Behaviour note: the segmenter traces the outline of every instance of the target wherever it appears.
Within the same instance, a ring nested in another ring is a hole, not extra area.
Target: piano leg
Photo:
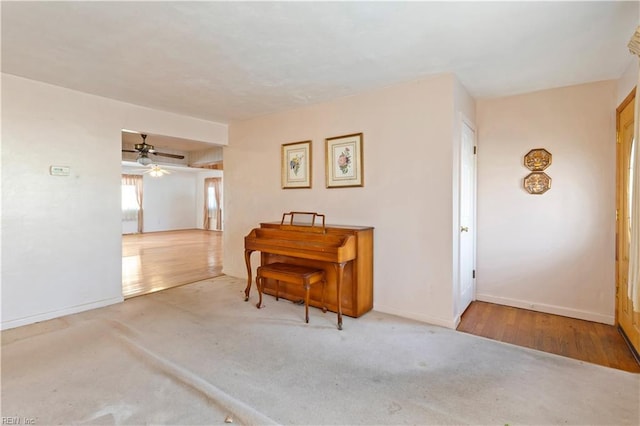
[[[338,329],[342,331],[342,317],[341,296],[342,282],[343,278],[344,268],[346,263],[335,263],[336,276],[337,288],[337,305],[338,325]]]
[[[252,281],[251,256],[253,250],[245,250],[245,261],[247,269],[247,273],[248,277],[247,285],[244,292],[245,294],[245,298],[244,300],[245,302],[249,300],[249,297]]]

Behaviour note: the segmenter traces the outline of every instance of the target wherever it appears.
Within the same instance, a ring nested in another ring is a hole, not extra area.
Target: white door
[[[461,136],[460,169],[460,185],[459,192],[460,196],[459,215],[460,230],[459,235],[459,271],[460,293],[458,299],[458,312],[460,316],[475,298],[475,250],[476,232],[475,228],[476,216],[476,179],[475,130],[463,121]]]

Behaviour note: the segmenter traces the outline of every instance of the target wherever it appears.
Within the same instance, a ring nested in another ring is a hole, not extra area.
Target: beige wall
[[[615,132],[616,81],[607,81],[477,102],[477,122],[479,131],[478,180],[478,261],[477,297],[482,300],[608,323],[614,322],[615,277],[614,272],[615,248]],[[523,156],[532,148],[544,148],[553,154],[553,164],[545,171],[553,180],[551,190],[542,195],[530,195],[522,187],[522,179],[529,173],[523,164]]]
[[[613,142],[616,101],[623,83],[603,82],[479,102],[477,119],[475,102],[453,75],[441,75],[351,97],[230,125],[230,144],[225,149],[225,273],[245,277],[242,237],[260,222],[278,220],[285,210],[311,210],[326,213],[331,223],[375,226],[375,309],[450,327],[457,322],[457,169],[460,123],[464,116],[479,128],[478,294],[481,299],[611,323],[613,312],[613,207],[615,154]],[[226,126],[160,112],[2,74],[3,94],[2,161],[3,177],[2,241],[3,245],[2,328],[11,327],[120,301],[120,221],[119,202],[120,162],[120,129],[129,128],[226,144]],[[364,133],[365,187],[326,190],[324,183],[324,138],[360,131]],[[313,139],[313,189],[280,190],[280,144]],[[522,165],[522,157],[529,149],[540,146],[551,150],[555,161],[548,171],[554,180],[552,191],[538,197],[525,194],[520,184],[527,171]],[[69,165],[73,174],[69,179],[48,176],[49,164]],[[90,148],[100,147],[100,157]]]
[[[225,150],[225,215],[227,227],[225,233],[224,272],[230,275],[247,277],[242,255],[244,235],[261,222],[279,220],[283,212],[295,210],[324,212],[331,224],[368,225],[375,227],[374,273],[375,279],[374,305],[375,309],[450,327],[454,326],[453,289],[453,192],[454,135],[457,109],[464,109],[468,115],[473,115],[473,102],[453,75],[442,75],[363,94],[229,125],[229,145]],[[325,189],[325,137],[364,132],[364,188]],[[281,144],[309,139],[313,140],[313,188],[282,190],[280,186],[280,156]],[[259,263],[256,254],[253,264]]]

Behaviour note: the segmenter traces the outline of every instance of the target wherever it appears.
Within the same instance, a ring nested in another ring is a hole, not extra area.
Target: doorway
[[[617,221],[616,232],[616,318],[619,326],[636,352],[640,354],[640,312],[634,311],[631,299],[629,295],[629,260],[631,212],[631,193],[633,170],[633,153],[635,104],[635,88],[617,109],[617,155],[616,214]]]
[[[122,130],[122,173],[132,179],[131,183],[123,178],[122,199],[122,278],[123,296],[127,298],[221,275],[222,265],[222,174],[222,147],[202,142],[144,132],[139,133],[131,130]],[[215,183],[213,191],[208,191],[204,182],[209,178]],[[207,195],[211,192],[211,209],[207,209]],[[212,226],[203,226],[204,218],[211,219]],[[141,138],[145,141],[145,145],[139,143]],[[162,173],[153,173],[160,168]]]

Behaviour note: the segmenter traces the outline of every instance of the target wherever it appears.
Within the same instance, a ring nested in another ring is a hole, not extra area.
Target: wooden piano
[[[352,317],[359,317],[373,308],[373,228],[364,226],[347,226],[325,225],[324,215],[308,212],[291,212],[283,214],[281,222],[261,223],[259,228],[254,228],[245,238],[245,256],[248,278],[245,294],[245,302],[249,299],[252,282],[251,253],[261,251],[261,265],[280,262],[325,269],[327,280],[325,298],[327,309],[337,313],[340,327],[342,313]],[[280,283],[279,296],[294,301],[302,300],[303,296],[303,288]],[[309,305],[321,308],[322,295],[320,286],[311,290]],[[263,292],[271,295],[275,295],[275,282],[266,280]],[[311,217],[310,223],[295,222],[302,214]],[[321,217],[322,224],[315,223]]]

